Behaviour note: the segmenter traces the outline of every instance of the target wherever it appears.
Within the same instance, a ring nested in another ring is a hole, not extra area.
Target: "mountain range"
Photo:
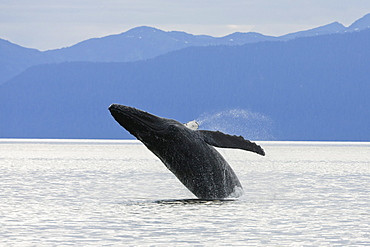
[[[8,54],[16,51],[26,65],[35,57],[51,63],[41,63],[27,68],[0,86],[0,137],[41,138],[130,138],[129,134],[114,122],[107,109],[111,103],[119,103],[137,107],[163,117],[176,119],[185,122],[196,119],[202,128],[221,130],[228,133],[242,135],[249,139],[266,140],[343,140],[370,141],[370,109],[370,84],[368,80],[370,76],[370,43],[369,14],[347,28],[337,23],[290,36],[276,38],[257,35],[253,38],[268,39],[236,45],[206,45],[198,40],[227,40],[231,42],[243,42],[238,37],[253,37],[249,34],[235,34],[221,38],[214,38],[207,36],[195,36],[177,32],[166,32],[146,27],[137,28],[125,33],[141,33],[141,37],[133,35],[137,40],[148,39],[144,34],[153,33],[170,35],[185,44],[198,42],[198,45],[173,49],[158,55],[154,54],[131,62],[113,61],[65,61],[56,53],[64,50],[77,49],[68,56],[77,56],[78,47],[88,47],[90,42],[114,43],[114,36],[86,41],[69,48],[45,52],[19,47],[5,41]],[[54,56],[59,57],[59,62],[51,62]]]
[[[244,33],[237,32],[223,37],[215,37],[204,35],[194,35],[183,32],[173,31],[167,32],[151,27],[144,26],[135,28],[120,34],[86,40],[69,47],[54,50],[42,51],[22,47],[5,40],[0,39],[0,84],[10,79],[30,67],[35,65],[75,61],[98,62],[128,62],[149,59],[172,51],[194,46],[225,45],[240,45],[264,41],[285,41],[301,37],[307,37],[328,34],[358,31],[366,29],[370,27],[370,13],[355,22],[347,28],[340,23],[336,22],[309,30],[292,33],[278,37],[268,36],[261,34],[252,32]]]

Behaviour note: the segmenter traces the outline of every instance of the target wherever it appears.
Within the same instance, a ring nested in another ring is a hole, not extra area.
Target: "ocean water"
[[[266,152],[266,157],[239,150],[219,149],[237,174],[244,188],[244,195],[237,200],[198,201],[153,154],[137,141],[89,140],[38,140],[0,139],[0,246],[214,246],[370,246],[370,143],[296,142],[260,142]]]

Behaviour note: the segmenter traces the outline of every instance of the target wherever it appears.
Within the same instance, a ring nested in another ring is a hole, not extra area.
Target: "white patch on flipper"
[[[184,125],[188,128],[192,130],[197,130],[199,126],[199,124],[194,120],[192,121],[191,121],[185,124]]]
[[[244,193],[242,188],[241,187],[235,186],[233,192],[226,198],[238,198],[242,196],[243,194]]]

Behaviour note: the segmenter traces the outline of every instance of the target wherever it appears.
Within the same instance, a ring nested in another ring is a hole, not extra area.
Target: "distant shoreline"
[[[11,143],[40,143],[61,144],[72,143],[79,144],[143,144],[139,140],[131,139],[68,139],[46,138],[0,138],[0,144]],[[264,141],[252,140],[265,145],[370,145],[370,141],[322,141],[324,140],[316,141],[301,141],[303,140],[297,141]]]

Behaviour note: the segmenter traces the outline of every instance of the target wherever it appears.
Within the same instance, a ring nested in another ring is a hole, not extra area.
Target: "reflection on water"
[[[165,204],[175,204],[173,205],[180,204],[217,204],[221,204],[229,202],[233,202],[236,200],[234,199],[208,199],[171,199],[169,200],[159,200],[155,201],[156,203]]]
[[[238,150],[220,150],[237,174],[245,190],[244,196],[236,200],[198,200],[173,176],[155,156],[138,142],[79,140],[0,140],[0,238],[3,246],[54,246],[67,245],[88,246],[117,245],[138,245],[173,246],[180,245],[215,246],[254,246],[258,245],[275,246],[297,246],[370,245],[370,215],[369,211],[370,205],[370,143],[329,143],[267,142],[261,143],[268,155],[264,157]]]

